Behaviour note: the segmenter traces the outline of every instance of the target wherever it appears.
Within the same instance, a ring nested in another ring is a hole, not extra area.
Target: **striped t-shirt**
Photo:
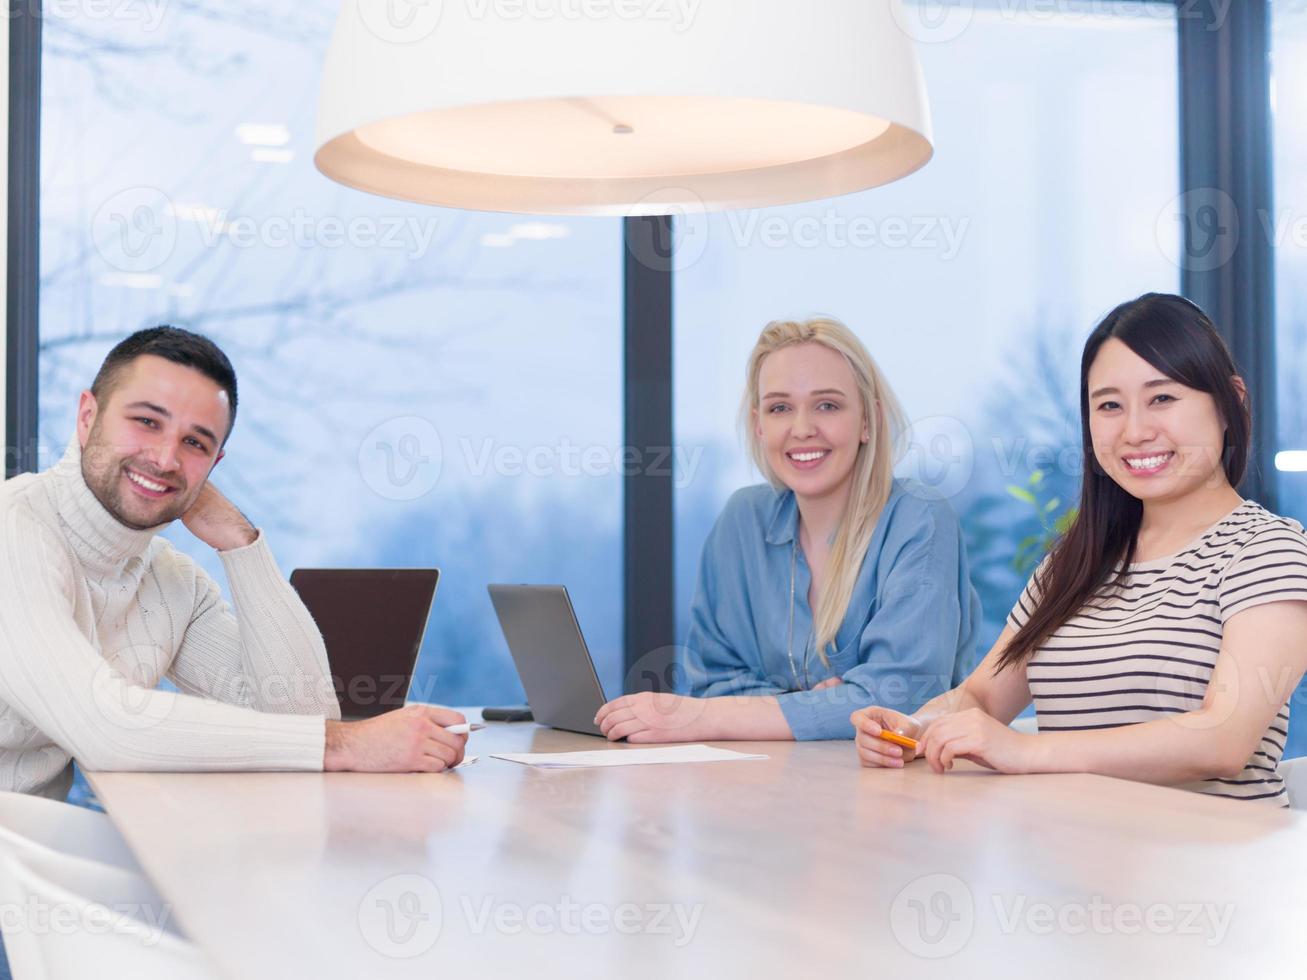
[[[1047,640],[1027,661],[1027,676],[1041,731],[1075,731],[1114,728],[1200,709],[1221,646],[1224,622],[1241,610],[1276,601],[1307,600],[1307,535],[1300,523],[1274,515],[1253,501],[1245,501],[1181,552],[1166,558],[1131,565],[1122,588],[1107,586]],[[1184,787],[1212,794],[1288,806],[1287,792],[1278,768],[1287,735],[1290,705],[1283,704],[1243,771],[1234,779],[1212,778]],[[1008,624],[1019,630],[1034,609],[1038,595],[1038,569],[1009,615]]]

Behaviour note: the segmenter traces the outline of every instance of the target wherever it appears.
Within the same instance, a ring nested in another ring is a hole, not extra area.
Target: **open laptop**
[[[593,719],[606,700],[566,589],[560,586],[488,585],[488,591],[536,721],[549,726],[578,733],[603,735]]]
[[[368,719],[404,706],[439,580],[439,569],[296,569],[289,578],[324,637],[331,674],[344,720]]]

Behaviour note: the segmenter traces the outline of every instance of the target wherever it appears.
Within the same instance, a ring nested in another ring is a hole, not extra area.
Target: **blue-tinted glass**
[[[1307,459],[1307,229],[1307,110],[1307,11],[1299,4],[1277,2],[1273,4],[1274,164],[1275,168],[1274,215],[1258,221],[1253,233],[1271,235],[1276,257],[1278,451],[1301,453]],[[1280,512],[1307,524],[1307,462],[1286,462],[1276,476]],[[1307,755],[1307,683],[1294,692],[1286,757]]]
[[[338,5],[332,0],[219,5],[137,4],[60,6],[45,19],[42,164],[41,434],[47,466],[70,436],[75,402],[111,344],[138,327],[167,321],[209,334],[231,354],[242,384],[240,418],[214,480],[264,529],[284,571],[303,566],[440,566],[444,573],[419,665],[414,697],[457,704],[519,702],[522,694],[484,587],[494,581],[567,583],[608,688],[620,682],[620,222],[614,219],[543,220],[427,208],[363,194],[328,181],[311,166],[319,68]],[[168,535],[215,573],[219,566],[210,550],[180,529]]]
[[[1275,4],[1273,26],[1275,187],[1275,216],[1259,224],[1258,232],[1271,233],[1276,255],[1277,360],[1278,370],[1278,449],[1284,451],[1307,450],[1307,334],[1307,127],[1302,120],[1307,108],[1307,12],[1295,5]],[[1283,512],[1307,523],[1307,471],[1283,469],[1277,475],[1277,486]]]
[[[703,537],[732,489],[757,480],[733,427],[748,352],[766,321],[825,313],[844,319],[866,343],[901,399],[914,428],[900,471],[938,487],[949,496],[965,525],[974,581],[981,594],[987,623],[981,653],[995,639],[1055,520],[1075,499],[1080,467],[1077,376],[1080,347],[1096,320],[1117,303],[1149,290],[1177,290],[1180,229],[1171,212],[1178,192],[1176,8],[1167,4],[1090,5],[1079,13],[1064,5],[962,5],[939,21],[940,5],[919,9],[920,54],[934,115],[936,157],[921,171],[895,184],[833,201],[682,221],[683,266],[676,295],[677,440],[690,464],[680,474],[677,502],[677,587],[682,637]]]

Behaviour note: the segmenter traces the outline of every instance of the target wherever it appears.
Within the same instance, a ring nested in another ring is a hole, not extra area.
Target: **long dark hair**
[[[1097,464],[1091,439],[1088,373],[1104,342],[1116,337],[1165,376],[1185,386],[1212,395],[1226,428],[1222,450],[1223,468],[1231,486],[1238,487],[1248,466],[1252,423],[1247,401],[1233,382],[1238,369],[1210,318],[1195,304],[1177,295],[1150,293],[1118,306],[1096,327],[1086,342],[1080,368],[1080,401],[1083,448],[1083,473],[1079,511],[1071,527],[1055,544],[1045,565],[1036,574],[1039,599],[1029,618],[1004,649],[996,670],[1022,663],[1106,585],[1121,583],[1134,556],[1143,509],[1141,501],[1124,490]]]

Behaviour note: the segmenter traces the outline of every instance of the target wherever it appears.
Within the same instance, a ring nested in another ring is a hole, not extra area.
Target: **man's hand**
[[[467,736],[448,733],[444,727],[464,723],[467,719],[459,712],[427,705],[413,704],[364,721],[350,722],[327,721],[323,771],[349,771],[387,773],[438,772],[455,767],[463,761]]]
[[[210,481],[206,481],[195,501],[182,516],[183,523],[199,539],[219,551],[227,551],[251,545],[259,534],[246,518]]]

